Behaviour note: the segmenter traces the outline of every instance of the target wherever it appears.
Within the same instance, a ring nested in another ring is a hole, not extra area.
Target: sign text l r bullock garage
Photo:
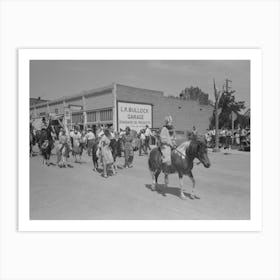
[[[147,124],[150,127],[152,127],[152,105],[146,104],[139,104],[122,102],[118,102],[118,129],[124,129],[128,126],[132,129],[137,131],[138,132],[142,129],[146,127]]]

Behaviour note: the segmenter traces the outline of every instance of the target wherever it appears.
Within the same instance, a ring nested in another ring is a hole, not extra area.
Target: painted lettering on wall
[[[138,132],[142,129],[146,127],[147,124],[150,127],[152,127],[152,105],[144,104],[139,104],[122,102],[118,102],[118,129],[124,129],[128,126],[132,129],[137,131]]]

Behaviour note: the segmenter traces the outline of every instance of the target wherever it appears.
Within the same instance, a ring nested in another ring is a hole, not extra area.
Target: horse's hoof
[[[180,193],[180,199],[185,200],[188,198],[183,194],[185,193]]]
[[[151,189],[152,191],[156,191],[156,185],[151,185]]]
[[[197,194],[195,194],[194,197],[196,199],[200,199],[200,196]]]

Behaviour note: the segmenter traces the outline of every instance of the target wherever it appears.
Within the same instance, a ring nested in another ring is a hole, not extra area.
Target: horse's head
[[[197,158],[204,166],[204,167],[209,168],[211,164],[209,159],[208,156],[207,146],[206,141],[204,138],[196,137],[192,139],[190,144],[189,151],[193,157]]]

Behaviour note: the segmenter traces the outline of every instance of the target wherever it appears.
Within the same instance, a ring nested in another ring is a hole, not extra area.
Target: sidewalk
[[[246,155],[250,155],[250,152],[243,151],[237,150],[239,149],[235,149],[227,150],[229,149],[220,148],[220,152],[213,152],[213,149],[212,148],[208,148],[208,152],[210,153],[223,154],[228,155],[235,154]]]

